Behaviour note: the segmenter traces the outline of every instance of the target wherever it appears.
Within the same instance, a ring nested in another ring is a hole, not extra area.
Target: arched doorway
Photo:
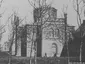
[[[52,56],[56,57],[58,53],[58,47],[56,43],[54,43],[56,42],[52,43],[52,47],[54,50],[54,55]]]

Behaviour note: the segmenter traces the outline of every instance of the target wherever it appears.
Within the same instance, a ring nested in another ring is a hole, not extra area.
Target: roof
[[[81,38],[80,36],[81,30],[83,35],[82,39],[82,43],[83,41],[82,46],[82,61],[84,61],[85,63],[85,50],[84,52],[85,48],[85,33],[84,35],[85,31],[85,23],[82,23],[80,27],[74,32],[76,33],[73,33],[74,40],[73,38],[73,40],[71,39],[69,40],[68,45],[69,53],[69,57],[80,57],[80,52]],[[61,57],[65,56],[63,57],[67,57],[68,53],[67,55],[67,44],[65,47],[64,45],[61,55]],[[79,60],[78,59],[78,61],[79,61]]]
[[[75,32],[75,35],[78,37],[80,37],[80,33],[82,32],[82,35],[85,36],[85,21],[83,21],[83,22]]]

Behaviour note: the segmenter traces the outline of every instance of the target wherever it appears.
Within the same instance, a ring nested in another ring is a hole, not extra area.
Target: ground
[[[54,64],[58,63],[61,64],[67,64],[67,59],[63,58],[51,57],[47,58],[43,57],[39,58],[37,58],[37,64]],[[28,57],[18,57],[12,56],[12,61],[11,59],[12,63],[13,64],[31,64],[29,62],[30,58]],[[4,58],[0,58],[0,64],[8,64],[8,57],[2,57]],[[32,57],[32,64],[34,64],[34,59]]]

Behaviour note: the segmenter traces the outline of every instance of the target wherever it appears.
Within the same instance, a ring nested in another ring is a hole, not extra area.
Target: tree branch
[[[36,8],[35,3],[33,6],[33,3],[32,3],[28,0],[29,4],[33,7]]]

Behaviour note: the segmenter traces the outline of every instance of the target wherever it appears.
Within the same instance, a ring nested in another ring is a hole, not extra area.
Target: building
[[[70,36],[71,38],[72,33],[71,35],[71,31],[75,30],[74,29],[74,26],[65,25],[65,20],[67,19],[66,15],[64,18],[57,18],[57,10],[55,8],[51,7],[43,7],[41,8],[36,8],[34,11],[34,23],[32,24],[27,24],[22,27],[23,28],[19,30],[20,27],[18,28],[19,32],[20,40],[19,38],[18,42],[20,45],[18,47],[17,56],[26,56],[30,57],[30,55],[34,56],[35,50],[36,48],[37,53],[37,57],[44,57],[46,53],[47,55],[47,57],[51,57],[55,55],[56,53],[56,56],[60,57],[61,53],[62,50],[65,43],[65,26],[67,26],[67,30],[66,31],[68,39],[66,40],[68,40]],[[41,11],[43,14],[40,14]],[[43,9],[44,8],[46,9]]]
[[[33,10],[34,22],[39,22],[41,17],[42,17],[42,20],[43,22],[47,20],[53,21],[56,20],[57,16],[57,9],[53,8],[55,7],[45,6],[41,6],[40,8],[36,8]]]
[[[22,46],[20,47],[23,47],[24,47],[25,44],[25,46],[26,47],[22,49],[22,48],[21,49],[21,53],[22,51],[21,55],[22,54],[23,54],[24,51],[24,54],[26,54],[26,56],[30,56],[31,48],[32,40],[33,38],[33,42],[36,41],[36,37],[37,39],[37,45],[38,43],[37,48],[37,53],[38,53],[40,54],[36,56],[44,56],[46,52],[47,56],[51,56],[52,57],[55,53],[56,49],[54,44],[53,46],[54,43],[57,44],[57,56],[60,56],[62,50],[65,42],[64,43],[65,38],[64,40],[65,35],[64,33],[65,29],[64,31],[64,25],[62,22],[60,26],[60,22],[54,21],[56,22],[47,22],[46,25],[44,25],[42,32],[43,33],[39,35],[39,33],[36,33],[37,27],[36,29],[36,25],[30,25],[28,24],[24,26],[28,28],[27,29],[27,30],[26,29],[27,28],[24,28],[26,31],[25,31],[22,33],[24,34],[25,38],[25,40],[23,36],[23,42],[21,38],[21,43],[24,43],[20,45]],[[68,38],[69,36],[69,32],[71,34],[69,31],[74,30],[73,27],[74,26],[68,26]],[[34,54],[34,44],[32,47],[32,57]],[[33,32],[34,29],[34,35],[32,38]],[[27,35],[25,37],[25,35],[26,33]],[[27,33],[25,32],[27,31],[27,32]],[[37,34],[37,38],[36,36]],[[53,47],[54,45],[54,49]],[[17,51],[19,52],[20,52],[20,51]],[[18,54],[20,55],[20,54],[20,53]],[[22,55],[20,56],[24,56]],[[40,29],[40,26],[39,27]]]
[[[80,49],[81,43],[82,41],[82,46],[81,51],[82,49],[81,56],[82,54],[81,58],[82,56],[82,61],[84,61],[85,63],[85,50],[84,52],[85,48],[85,20],[83,20],[83,22],[75,32],[73,32],[73,39],[70,39],[68,42],[69,56],[70,57],[72,57],[77,58],[73,60],[75,61],[80,61]],[[67,52],[66,47],[64,47],[61,55],[63,57],[67,57],[67,53],[66,55]],[[82,33],[82,38],[80,34]],[[72,60],[72,59],[71,58],[71,60]]]

